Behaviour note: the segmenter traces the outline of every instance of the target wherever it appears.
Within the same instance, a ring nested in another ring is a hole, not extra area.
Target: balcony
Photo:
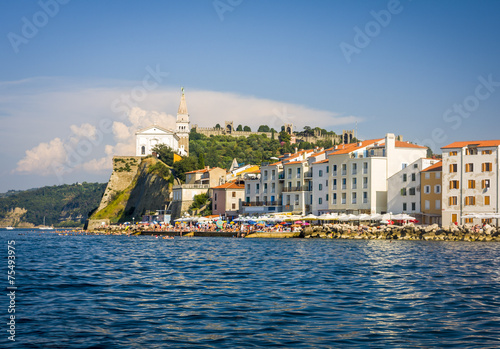
[[[313,174],[312,171],[308,171],[304,173],[304,178],[307,179],[311,179],[313,178]]]
[[[357,185],[355,182],[353,185],[352,183],[352,187],[353,191],[355,189],[357,189]]]
[[[293,192],[306,191],[310,191],[312,190],[308,187],[310,186],[298,186],[294,187],[289,187],[283,188],[283,192]]]
[[[282,181],[285,179],[285,174],[283,173],[281,174],[279,174],[278,178],[281,182]]]
[[[346,170],[342,170],[341,174],[342,176],[346,176],[347,175],[347,171]]]
[[[252,201],[248,202],[242,202],[242,206],[248,207],[265,206],[281,206],[281,203],[278,201]]]
[[[173,189],[180,189],[178,188],[185,189],[209,189],[211,185],[207,184],[182,184],[180,185],[175,185],[174,184]]]

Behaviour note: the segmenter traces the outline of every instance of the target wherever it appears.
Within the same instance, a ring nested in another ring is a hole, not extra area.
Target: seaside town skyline
[[[393,1],[342,3],[272,2],[222,1],[185,3],[173,2],[124,3],[110,2],[98,7],[84,3],[49,0],[30,4],[11,2],[0,4],[5,17],[0,26],[4,39],[0,44],[5,63],[0,67],[1,167],[0,192],[81,181],[106,182],[111,171],[109,160],[112,155],[129,154],[134,145],[134,132],[155,122],[174,129],[180,86],[187,87],[191,123],[209,127],[231,120],[236,124],[249,125],[255,132],[260,124],[277,129],[289,121],[300,132],[304,126],[319,127],[336,132],[357,127],[359,139],[372,139],[391,133],[404,135],[405,140],[430,147],[436,153],[441,153],[440,148],[455,141],[496,139],[497,111],[500,105],[498,90],[500,86],[499,49],[494,40],[500,29],[495,17],[499,7],[498,2],[451,2],[436,4],[423,2]],[[53,172],[53,163],[65,161],[75,148],[90,138],[92,145],[61,179]],[[149,18],[144,26],[133,25],[135,19]]]

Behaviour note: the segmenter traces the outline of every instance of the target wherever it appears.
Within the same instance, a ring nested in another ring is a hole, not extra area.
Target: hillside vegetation
[[[17,191],[7,196],[0,198],[0,225],[8,225],[25,226],[42,225],[44,217],[46,225],[63,226],[67,227],[74,226],[82,226],[89,215],[89,213],[97,207],[103,194],[106,184],[104,183],[85,183],[78,184],[54,186],[50,186],[22,191]],[[17,212],[14,219],[13,214]]]

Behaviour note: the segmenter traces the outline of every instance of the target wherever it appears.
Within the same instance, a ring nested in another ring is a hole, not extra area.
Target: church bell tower
[[[189,155],[189,140],[190,126],[189,115],[187,110],[186,99],[185,101],[184,87],[181,88],[182,93],[179,108],[177,113],[176,128],[176,133],[179,138],[179,148],[182,149]]]

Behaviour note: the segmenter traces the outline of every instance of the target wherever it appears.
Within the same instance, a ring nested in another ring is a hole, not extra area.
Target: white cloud
[[[124,83],[107,82],[108,87],[101,87],[107,84],[96,82],[87,86],[56,80],[35,79],[20,82],[12,93],[8,83],[0,83],[0,100],[5,128],[0,134],[0,149],[8,146],[31,148],[20,155],[14,172],[35,174],[45,176],[52,175],[69,177],[75,173],[110,173],[112,155],[135,155],[135,131],[154,124],[175,130],[176,115],[181,93],[178,89],[166,89],[149,91],[147,97],[124,115],[120,97],[129,94],[134,85],[130,82],[128,88],[123,87]],[[225,121],[233,121],[235,126],[240,124],[249,126],[255,131],[259,125],[268,125],[278,130],[286,123],[293,123],[297,131],[308,125],[330,129],[334,126],[353,123],[362,119],[354,116],[343,116],[330,111],[316,109],[301,105],[224,92],[196,90],[186,90],[186,99],[192,125],[197,124],[202,127],[212,127],[218,123],[223,125]],[[117,103],[121,106],[120,113],[113,111]],[[103,121],[109,121],[108,126],[103,127]],[[49,83],[54,85],[49,89],[45,88]]]

